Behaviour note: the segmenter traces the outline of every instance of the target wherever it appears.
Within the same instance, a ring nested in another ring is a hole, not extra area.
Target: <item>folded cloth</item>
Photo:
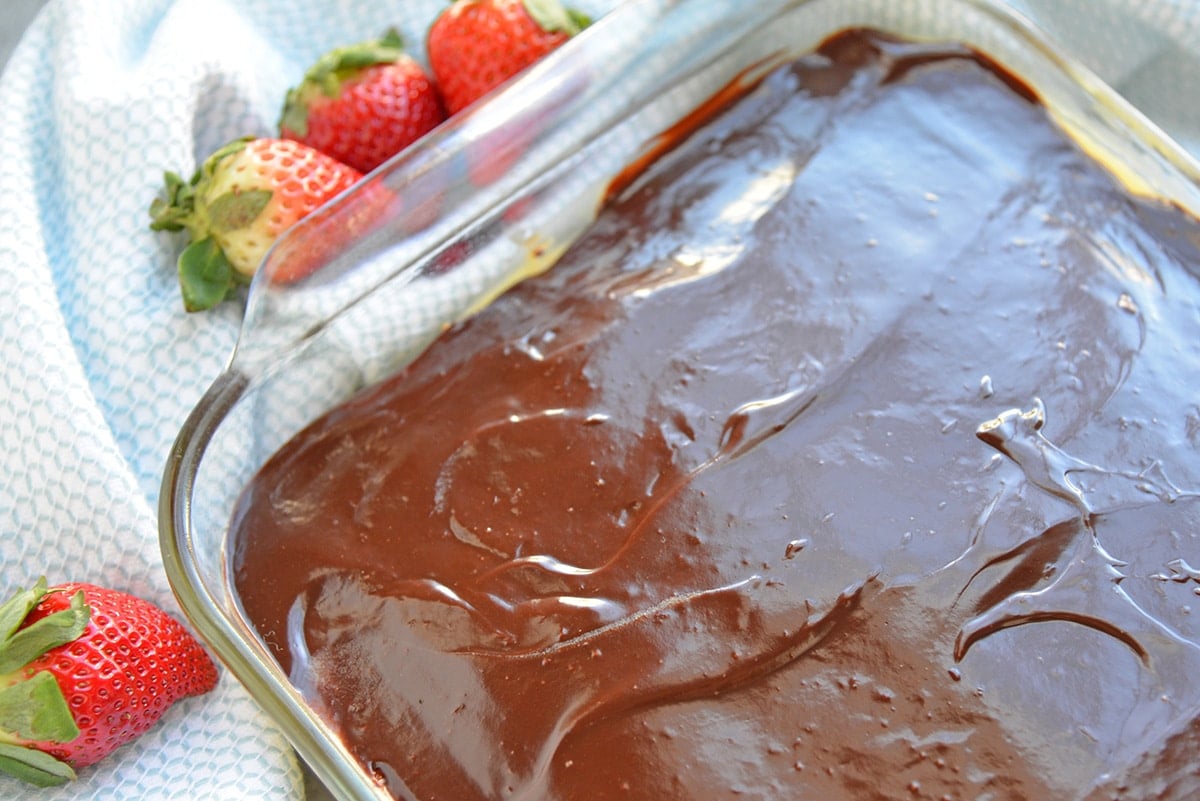
[[[164,459],[185,417],[224,365],[235,343],[242,309],[235,302],[192,316],[182,310],[174,267],[180,237],[148,231],[147,208],[168,168],[187,175],[205,155],[231,138],[272,132],[284,92],[322,51],[398,27],[416,57],[423,60],[424,31],[447,0],[359,0],[350,6],[339,0],[120,0],[51,0],[22,39],[0,81],[0,272],[10,300],[0,319],[0,504],[0,591],[6,593],[44,573],[50,581],[87,580],[129,590],[178,613],[159,558],[156,511]],[[157,728],[61,789],[39,791],[0,777],[0,799],[291,799],[305,795],[304,775],[285,739],[227,673],[215,692],[176,705]],[[1011,0],[1185,144],[1200,150],[1200,109],[1193,80],[1200,51],[1200,5],[1182,0]],[[600,1],[574,3],[595,15],[613,4]]]
[[[1062,50],[1084,64],[1194,155],[1200,156],[1200,86],[1193,78],[1200,73],[1200,4],[1193,0],[1008,0],[1010,5],[1033,20]]]

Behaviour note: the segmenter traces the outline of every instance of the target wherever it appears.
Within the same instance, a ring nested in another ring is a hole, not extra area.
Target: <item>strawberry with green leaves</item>
[[[281,136],[306,144],[364,173],[369,172],[440,124],[446,117],[439,93],[422,66],[404,51],[401,38],[395,30],[390,30],[380,39],[336,49],[325,54],[309,69],[300,85],[288,92],[279,123]]]
[[[234,287],[248,282],[275,241],[291,226],[362,178],[359,171],[308,146],[291,140],[247,137],[229,143],[208,157],[188,182],[172,172],[165,173],[165,197],[156,198],[150,206],[152,230],[188,231],[190,243],[178,258],[179,279],[185,308],[189,311],[208,309],[223,300]],[[286,273],[275,276],[281,280],[296,280],[315,264],[293,265]]]
[[[455,0],[435,20],[427,35],[428,58],[447,110],[456,113],[552,51],[589,24],[588,18],[579,12],[565,8],[558,0]]]
[[[213,690],[218,680],[217,668],[199,643],[179,622],[151,603],[126,593],[79,582],[48,588],[42,578],[29,590],[22,589],[0,606],[0,769],[38,786],[59,785],[75,778],[75,769],[94,764],[119,747],[148,731],[177,700]]]

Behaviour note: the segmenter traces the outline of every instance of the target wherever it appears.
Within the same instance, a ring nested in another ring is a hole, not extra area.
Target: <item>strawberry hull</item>
[[[217,686],[217,668],[202,646],[183,625],[149,602],[128,594],[86,583],[69,583],[47,589],[42,581],[29,593],[22,591],[4,606],[6,622],[24,613],[19,625],[0,647],[0,661],[24,660],[29,642],[40,642],[36,651],[51,646],[10,673],[3,685],[6,699],[25,687],[39,686],[23,708],[2,702],[3,721],[25,721],[9,733],[9,743],[37,753],[20,754],[9,746],[0,755],[3,767],[36,784],[56,784],[73,776],[71,769],[92,765],[152,728],[171,705],[185,697],[205,694]],[[70,767],[57,768],[41,759],[46,754]],[[58,690],[45,684],[50,676]]]
[[[280,135],[307,145],[363,173],[368,173],[440,124],[447,117],[439,92],[421,65],[405,52],[398,34],[391,30],[383,38],[326,52],[310,69],[301,84],[288,93],[280,119]]]
[[[585,24],[578,16],[574,17],[555,0],[457,0],[433,22],[426,43],[432,69],[448,111],[452,114],[457,113],[562,45]]]
[[[310,108],[307,133],[302,136],[286,128],[281,131],[283,136],[301,141],[364,173],[369,172],[434,128],[444,120],[445,114],[435,88],[420,66],[411,58],[406,57],[395,63],[371,67],[355,80],[346,84],[340,98],[315,101]]]
[[[286,139],[242,137],[227,144],[208,157],[188,182],[171,172],[165,174],[165,195],[156,198],[149,208],[153,230],[186,231],[190,243],[180,253],[177,268],[184,308],[190,312],[206,310],[231,296],[234,289],[249,282],[276,241],[301,220],[363,178],[358,171],[306,145]],[[292,269],[295,276],[312,270],[302,264]]]

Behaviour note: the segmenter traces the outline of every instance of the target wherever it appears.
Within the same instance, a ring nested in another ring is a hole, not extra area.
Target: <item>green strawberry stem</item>
[[[14,732],[13,739],[60,742],[69,742],[79,735],[80,731],[72,716],[64,695],[54,676],[48,671],[42,670],[27,679],[11,685],[0,692],[0,720],[6,732]]]
[[[210,203],[208,208],[209,230],[216,232],[230,232],[249,226],[256,220],[271,200],[273,193],[269,190],[255,189],[238,192],[231,192],[221,195]]]
[[[332,50],[321,56],[306,73],[300,85],[287,92],[279,124],[281,130],[286,129],[301,137],[307,136],[309,102],[316,91],[335,99],[340,93],[344,81],[355,76],[361,70],[374,65],[395,62],[403,53],[403,40],[396,28],[389,28],[381,38]]]
[[[213,152],[186,182],[174,172],[164,172],[164,196],[155,198],[150,205],[151,230],[188,231],[191,243],[179,256],[177,267],[185,309],[190,312],[206,310],[222,301],[233,288],[247,281],[229,262],[210,236],[210,232],[235,230],[253,221],[271,199],[271,191],[253,190],[234,195],[224,195],[206,209],[197,208],[196,189],[208,181],[223,160],[242,151],[254,137],[247,136],[235,139]]]
[[[70,642],[78,638],[85,628],[90,616],[90,610],[81,591],[72,597],[70,607],[50,615],[25,628],[21,629],[9,625],[18,612],[17,627],[48,592],[43,577],[29,590],[19,589],[15,595],[0,607],[0,620],[4,625],[4,639],[0,643],[0,680],[16,671],[54,647]]]
[[[31,589],[18,588],[15,594],[0,606],[0,642],[8,640],[18,628],[44,595],[46,591],[45,578],[40,578]]]
[[[187,227],[187,221],[194,211],[194,182],[186,182],[175,172],[164,172],[165,199],[157,197],[151,202],[150,213],[152,219],[151,230],[160,230],[179,231]]]
[[[230,289],[243,279],[229,262],[221,249],[210,236],[188,245],[178,258],[178,274],[185,310],[189,312],[202,311],[213,307],[222,301]]]
[[[28,677],[24,675],[26,666],[53,648],[72,642],[85,631],[92,613],[82,591],[72,595],[69,607],[49,615],[21,629],[23,621],[49,591],[43,576],[28,590],[22,588],[0,606],[0,755],[0,769],[37,786],[54,786],[73,779],[75,775],[70,765],[25,744],[30,741],[68,742],[79,736],[80,732],[57,680],[49,671],[42,670]]]
[[[542,29],[550,33],[563,32],[571,36],[578,34],[591,23],[591,18],[579,10],[566,8],[557,0],[523,0],[523,4],[527,13]]]
[[[0,741],[0,770],[22,780],[39,787],[50,787],[64,784],[76,778],[74,770],[66,763],[50,755],[32,748]]]
[[[208,181],[223,160],[244,150],[247,144],[255,139],[251,136],[244,136],[231,141],[215,151],[196,169],[190,179],[185,181],[177,174],[169,171],[164,173],[164,197],[156,197],[150,205],[151,229],[173,231],[188,230],[193,240],[203,238],[207,233],[210,222],[208,218],[197,213],[196,190],[203,183]]]

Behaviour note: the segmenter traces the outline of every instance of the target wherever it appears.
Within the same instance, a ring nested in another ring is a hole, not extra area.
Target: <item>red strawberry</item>
[[[71,583],[48,589],[43,578],[31,590],[20,590],[0,607],[0,769],[39,786],[59,785],[75,777],[74,769],[95,763],[119,747],[149,730],[175,701],[214,689],[218,677],[216,667],[205,651],[181,624],[148,602],[125,593],[88,584]]]
[[[270,247],[286,229],[361,179],[360,172],[303,144],[288,140],[245,137],[220,148],[206,160],[187,183],[173,172],[165,175],[166,199],[156,198],[150,208],[152,230],[188,230],[191,244],[179,256],[178,271],[185,308],[192,312],[216,306],[236,285],[248,283]],[[314,264],[310,262],[276,277],[292,281]]]
[[[427,47],[430,64],[448,111],[454,114],[561,45],[589,24],[587,17],[575,11],[566,9],[556,0],[455,0],[435,20],[428,33]]]
[[[400,35],[391,29],[383,38],[329,51],[309,69],[300,85],[288,92],[279,124],[282,136],[308,145],[364,173],[369,172],[434,128],[445,119],[445,112],[436,88],[422,67],[403,50]]]

